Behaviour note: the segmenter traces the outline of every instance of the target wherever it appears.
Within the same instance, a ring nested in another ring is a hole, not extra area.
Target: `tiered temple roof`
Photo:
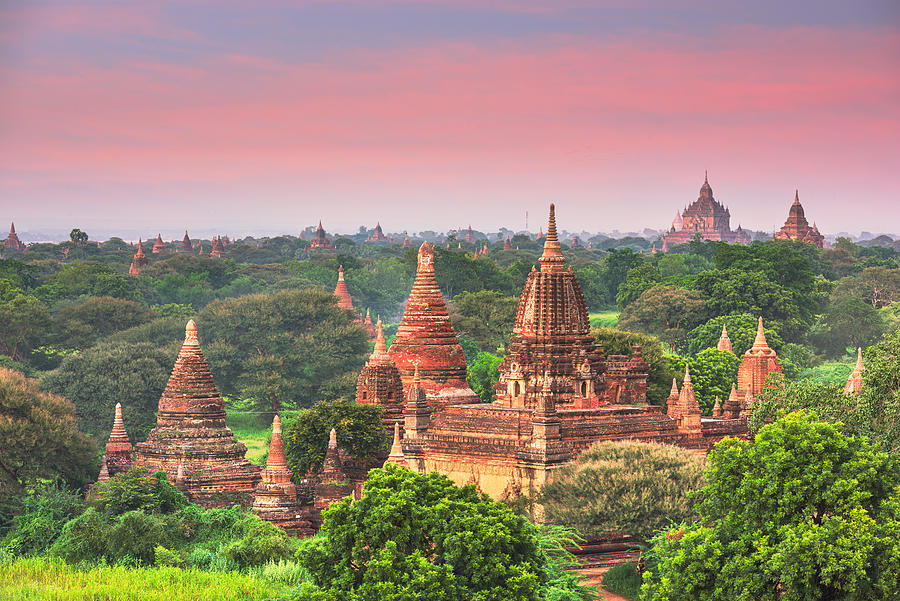
[[[280,527],[290,534],[311,534],[313,530],[310,520],[302,515],[298,504],[297,489],[291,480],[292,474],[287,465],[283,444],[280,418],[277,414],[273,419],[272,436],[268,452],[266,468],[261,472],[261,480],[256,487],[252,508],[261,518]]]
[[[798,240],[812,244],[823,249],[825,241],[824,237],[818,230],[815,224],[810,226],[805,216],[804,210],[799,200],[799,195],[797,190],[795,190],[795,198],[789,210],[789,215],[784,225],[775,235],[775,239],[794,240]]]
[[[165,254],[167,251],[165,244],[162,239],[160,234],[158,233],[157,239],[155,241],[152,250],[152,254]]]
[[[180,467],[183,474],[184,487],[190,499],[201,505],[228,507],[236,503],[247,505],[251,503],[256,485],[260,480],[259,467],[251,464],[245,458],[246,446],[237,441],[225,422],[224,402],[214,382],[200,347],[195,322],[191,320],[187,323],[184,343],[159,403],[156,426],[149,434],[146,441],[137,445],[136,462],[147,466],[151,471],[164,470],[173,481]]]
[[[114,422],[102,461],[105,470],[101,472],[100,480],[102,481],[125,471],[134,463],[133,448],[124,426],[121,404],[117,402],[115,409]]]
[[[137,250],[134,256],[129,269],[129,275],[138,275],[142,267],[143,267],[149,262],[142,249],[142,241],[140,237],[137,247]]]
[[[365,329],[370,340],[374,340],[376,335],[374,326],[371,317],[370,311],[367,307],[365,317],[363,320],[363,325]]]
[[[214,258],[224,258],[225,254],[224,244],[219,236],[213,237],[212,249],[209,255]]]
[[[512,247],[509,235],[507,235],[504,245],[504,250],[512,250]]]
[[[3,244],[6,248],[23,251],[27,249],[27,246],[19,239],[15,230],[14,223],[11,222],[10,232],[7,237],[4,241]]]
[[[389,237],[385,236],[379,222],[375,226],[373,233],[365,241],[372,242],[385,242],[389,241]]]
[[[690,242],[698,233],[702,239],[747,243],[751,241],[750,235],[740,227],[735,231],[730,230],[730,211],[715,199],[706,175],[698,199],[689,205],[673,222],[671,227],[664,236],[664,243],[663,252],[667,250],[667,242],[674,244]]]
[[[394,423],[401,423],[403,419],[403,405],[404,391],[400,373],[393,364],[387,351],[381,318],[377,320],[374,350],[360,373],[357,383],[356,400],[358,404],[373,404],[381,406],[384,410],[383,421],[388,428],[392,427]]]
[[[338,299],[338,306],[344,309],[347,309],[355,312],[350,294],[344,279],[343,267],[342,264],[339,268],[338,278],[334,294]]]
[[[864,367],[861,348],[858,348],[857,361],[854,369],[848,378],[844,390],[847,394],[859,392],[862,388],[863,383],[862,378]]]
[[[548,229],[543,252],[539,260],[542,269],[529,272],[519,303],[508,355],[499,366],[500,378],[496,386],[497,403],[512,407],[535,407],[540,391],[541,376],[546,373],[552,375],[558,405],[570,405],[578,407],[597,407],[603,400],[605,382],[604,378],[605,364],[602,348],[596,342],[591,334],[586,305],[579,283],[570,268],[566,268],[556,231],[555,206],[551,203]]]
[[[717,350],[727,352],[733,353],[732,344],[727,332],[726,326],[723,322],[722,334],[721,332],[720,338],[717,344]]]
[[[757,333],[752,347],[745,352],[739,368],[737,390],[738,395],[743,401],[748,402],[750,397],[757,397],[764,388],[766,379],[770,373],[776,372],[781,373],[782,368],[774,350],[768,347],[763,328],[763,319],[759,317]]]
[[[193,248],[192,243],[187,231],[186,231],[180,248],[175,251],[178,253],[193,253]]]
[[[417,273],[407,305],[389,354],[400,373],[405,389],[411,385],[416,367],[420,368],[422,384],[426,391],[429,403],[436,405],[479,402],[478,396],[468,386],[465,355],[454,331],[444,299],[436,281],[434,267],[434,251],[427,241],[421,245],[418,255]]]
[[[320,220],[313,239],[310,244],[310,248],[318,248],[331,249],[331,241],[327,237],[324,229]]]
[[[471,227],[471,225],[469,225],[465,234],[464,239],[466,242],[474,244],[476,240],[474,233]]]

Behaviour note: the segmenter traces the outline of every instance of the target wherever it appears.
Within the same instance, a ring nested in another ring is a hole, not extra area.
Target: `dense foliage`
[[[874,448],[865,438],[844,434],[838,426],[815,421],[808,413],[793,413],[761,429],[754,442],[725,438],[712,452],[699,511],[701,519],[697,524],[678,526],[654,537],[652,555],[659,563],[645,575],[641,598],[649,600],[697,599],[730,601],[736,599],[773,600],[900,599],[900,551],[896,545],[900,534],[900,465],[895,457]]]

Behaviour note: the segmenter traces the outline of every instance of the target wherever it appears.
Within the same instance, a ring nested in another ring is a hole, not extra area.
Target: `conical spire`
[[[673,378],[672,385],[670,392],[670,396],[675,396],[679,395],[679,392],[676,378]]]
[[[110,436],[110,442],[116,441],[117,442],[129,442],[128,436],[125,429],[122,417],[122,408],[120,402],[115,405],[114,424]]]
[[[555,214],[555,206],[552,202],[550,206],[547,235],[544,244],[542,255],[539,260],[541,267],[541,271],[546,271],[550,272],[562,270],[565,260],[562,254],[557,234]]]
[[[845,393],[854,393],[860,391],[863,383],[862,376],[864,369],[864,367],[861,348],[858,347],[857,361],[854,369],[848,378],[845,388]]]
[[[732,348],[732,344],[730,339],[728,335],[726,326],[723,322],[722,334],[721,332],[720,338],[717,344],[717,350],[725,352],[733,352]]]
[[[767,344],[764,332],[762,316],[758,320],[758,325],[757,332],[751,351],[755,353],[761,351],[766,351],[770,350]]]
[[[715,402],[713,407],[712,414],[715,417],[719,417],[722,415],[722,411],[719,397],[718,394],[715,398]]]
[[[387,352],[386,343],[384,334],[382,321],[379,317],[376,323],[375,330],[375,343],[373,352],[370,356],[370,361],[377,364],[390,364],[390,358]]]
[[[339,268],[338,278],[334,293],[338,298],[338,306],[345,309],[353,310],[352,300],[344,278],[344,274],[342,264]]]
[[[133,449],[124,426],[121,404],[117,403],[115,407],[114,422],[108,441],[105,448],[105,454],[103,460],[107,468],[107,474],[113,476],[119,473],[126,471],[133,462]]]
[[[142,248],[142,240],[139,236],[139,242],[137,246],[136,256],[143,257],[144,257],[144,254]]]
[[[406,466],[406,460],[404,456],[400,439],[400,427],[399,423],[394,423],[394,436],[392,445],[389,456],[384,465],[391,464]]]
[[[16,234],[14,223],[15,222],[11,222],[10,233],[9,231],[10,236],[15,236]]]
[[[267,460],[266,470],[287,469],[286,457],[284,452],[280,417],[276,414],[273,419],[272,434]]]
[[[794,207],[795,206],[799,206],[800,204],[799,197],[799,193],[798,189],[795,189],[795,198],[793,202]]]

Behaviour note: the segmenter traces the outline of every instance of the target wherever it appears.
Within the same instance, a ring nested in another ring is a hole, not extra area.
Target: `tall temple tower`
[[[236,440],[231,430],[226,426],[224,404],[200,347],[195,322],[191,320],[187,323],[184,342],[166,387],[159,401],[157,423],[145,441],[137,445],[136,463],[147,466],[151,472],[163,469],[174,482],[180,469],[183,476],[184,488],[192,502],[208,507],[229,507],[235,504],[249,505],[252,501],[255,487],[260,480],[259,467],[249,463],[245,457],[246,446]]]
[[[415,370],[418,365],[422,385],[425,390],[429,404],[437,406],[479,402],[479,398],[468,386],[465,355],[453,328],[444,299],[436,281],[434,263],[434,250],[426,240],[421,246],[418,253],[418,262],[416,278],[400,325],[389,351],[390,358],[399,371],[406,391],[412,384]]]
[[[23,251],[27,249],[27,246],[19,239],[15,230],[14,223],[11,223],[10,231],[7,237],[4,241],[3,244],[6,248]]]
[[[138,246],[129,269],[129,275],[138,275],[140,271],[148,262],[148,261],[142,249],[142,241],[140,237]]]
[[[373,404],[381,406],[384,410],[383,421],[387,428],[392,428],[394,423],[403,423],[403,409],[404,391],[400,373],[391,361],[387,351],[381,318],[379,318],[375,327],[376,336],[374,350],[358,377],[356,393],[356,403],[361,404]]]
[[[165,244],[161,237],[161,233],[158,233],[157,239],[155,241],[152,250],[152,254],[165,254],[167,251]]]
[[[327,237],[324,229],[320,220],[313,239],[310,244],[310,248],[316,248],[331,249],[331,241]]]
[[[176,250],[176,253],[193,253],[193,247],[187,231],[186,231],[180,248]]]
[[[751,397],[756,398],[763,389],[768,375],[774,372],[782,373],[782,368],[774,350],[768,347],[763,328],[763,321],[761,316],[758,322],[758,330],[752,347],[746,351],[739,366],[737,392],[740,399],[747,403]]]
[[[799,193],[795,189],[795,198],[789,210],[789,215],[784,225],[779,231],[775,233],[775,239],[792,240],[798,240],[812,244],[819,248],[823,248],[825,243],[824,236],[820,233],[815,225],[810,226],[805,216],[805,212],[799,200]]]
[[[666,243],[675,244],[690,242],[697,235],[706,240],[714,240],[730,242],[738,242],[746,244],[751,242],[750,235],[740,227],[735,231],[730,230],[730,210],[715,199],[707,176],[705,176],[698,199],[689,205],[681,214],[677,214],[668,232],[664,233],[664,251],[668,249]]]
[[[508,355],[499,366],[500,378],[496,386],[496,403],[512,407],[535,407],[543,389],[543,377],[546,373],[553,383],[552,393],[558,406],[583,407],[597,407],[601,402],[605,384],[604,376],[605,364],[602,347],[596,343],[590,332],[587,308],[582,291],[575,275],[565,264],[557,234],[555,218],[555,206],[551,203],[548,228],[539,270],[532,269],[527,278],[519,303]]]

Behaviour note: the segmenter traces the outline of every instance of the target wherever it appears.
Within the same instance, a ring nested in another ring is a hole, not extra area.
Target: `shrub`
[[[117,475],[105,482],[98,482],[91,494],[90,505],[110,515],[120,515],[129,511],[138,510],[153,513],[170,513],[189,504],[186,497],[169,482],[164,471],[158,471],[151,475],[145,466],[133,465],[127,471]]]
[[[93,562],[106,557],[107,553],[107,544],[106,537],[109,525],[102,515],[93,508],[88,508],[84,513],[66,523],[61,534],[50,548],[50,554],[59,557],[70,563],[75,564],[81,562]]]
[[[13,555],[35,555],[44,552],[60,535],[67,521],[83,510],[80,496],[57,484],[43,484],[23,499],[22,512],[14,518],[14,527],[3,540],[3,546]]]
[[[603,575],[602,584],[605,589],[633,601],[637,601],[639,598],[642,580],[637,564],[633,562],[626,562],[612,567]]]
[[[242,566],[259,566],[270,562],[289,559],[293,557],[297,545],[287,535],[284,531],[269,523],[257,518],[255,522],[250,525],[243,537],[230,543],[225,550],[226,556]]]
[[[107,538],[107,547],[110,560],[127,556],[131,556],[145,565],[152,565],[155,559],[155,550],[157,546],[164,546],[171,545],[177,537],[177,522],[173,519],[163,516],[150,515],[138,510],[124,513],[108,531]]]
[[[181,565],[183,561],[181,556],[178,552],[170,550],[158,544],[154,549],[154,564],[158,566],[172,566],[176,567]]]

